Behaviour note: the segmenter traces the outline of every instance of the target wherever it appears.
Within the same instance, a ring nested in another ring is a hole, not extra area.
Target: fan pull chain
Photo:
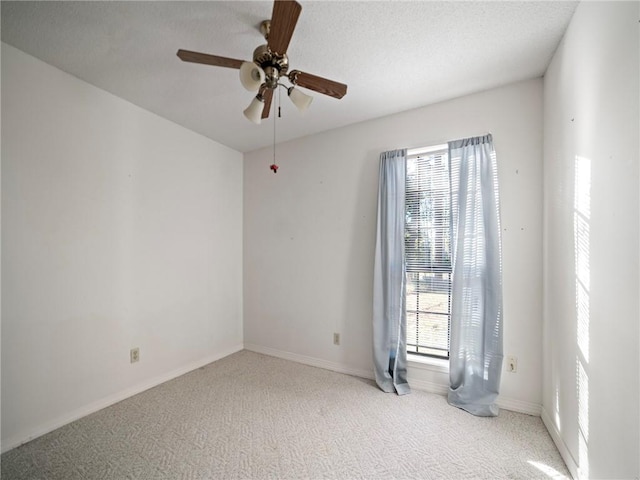
[[[279,167],[276,163],[276,129],[277,118],[279,118],[281,118],[280,93],[279,89],[276,89],[278,108],[278,113],[277,117],[274,113],[273,126],[273,162],[270,166],[270,171],[271,169],[275,175]]]

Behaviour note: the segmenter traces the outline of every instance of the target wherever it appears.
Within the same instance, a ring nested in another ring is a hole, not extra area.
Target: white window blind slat
[[[450,221],[451,216],[448,153],[446,148],[417,155],[407,157],[405,245],[405,262],[407,274],[407,352],[448,358],[449,340],[451,278]]]

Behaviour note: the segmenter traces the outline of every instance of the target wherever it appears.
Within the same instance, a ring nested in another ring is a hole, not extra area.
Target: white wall
[[[639,201],[639,43],[638,24],[640,13],[639,2],[581,2],[545,76],[544,85],[544,344],[543,417],[573,474],[593,478],[638,478],[640,474],[639,303],[638,209]],[[574,231],[574,210],[590,203],[589,232]],[[577,310],[576,277],[589,277],[589,286],[583,310]],[[581,240],[586,255],[575,256],[574,235]],[[591,195],[576,204],[575,196],[583,187]],[[590,181],[579,174],[589,165],[591,172]],[[586,441],[580,448],[579,429],[585,433]],[[583,382],[578,381],[577,368],[584,369]]]
[[[502,388],[503,405],[539,414],[541,401],[542,204],[542,79],[535,79],[277,145],[278,174],[274,175],[268,168],[272,160],[271,147],[244,155],[244,323],[245,347],[343,371],[372,376],[372,290],[379,152],[397,148],[426,146],[491,132],[496,146],[501,191],[504,251],[504,352],[519,356],[518,374],[503,373]],[[412,366],[409,373],[413,385],[445,392],[449,375]],[[341,333],[341,346],[332,344],[332,332]]]
[[[2,46],[2,444],[3,450],[136,392],[235,351],[242,347],[242,155],[89,85],[7,45]],[[141,361],[129,364],[129,349],[140,347]]]

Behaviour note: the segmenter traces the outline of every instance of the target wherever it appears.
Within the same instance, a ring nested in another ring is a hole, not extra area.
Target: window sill
[[[426,357],[418,355],[413,355],[408,352],[407,357],[408,366],[419,369],[427,370],[439,373],[449,373],[449,359],[441,359],[430,357]]]

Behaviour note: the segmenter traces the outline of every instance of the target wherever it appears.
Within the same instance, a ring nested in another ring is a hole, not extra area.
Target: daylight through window
[[[407,325],[407,353],[418,354],[448,358],[451,305],[451,285],[450,198],[451,200],[447,145],[424,149],[420,154],[409,152],[407,159],[405,244]]]

